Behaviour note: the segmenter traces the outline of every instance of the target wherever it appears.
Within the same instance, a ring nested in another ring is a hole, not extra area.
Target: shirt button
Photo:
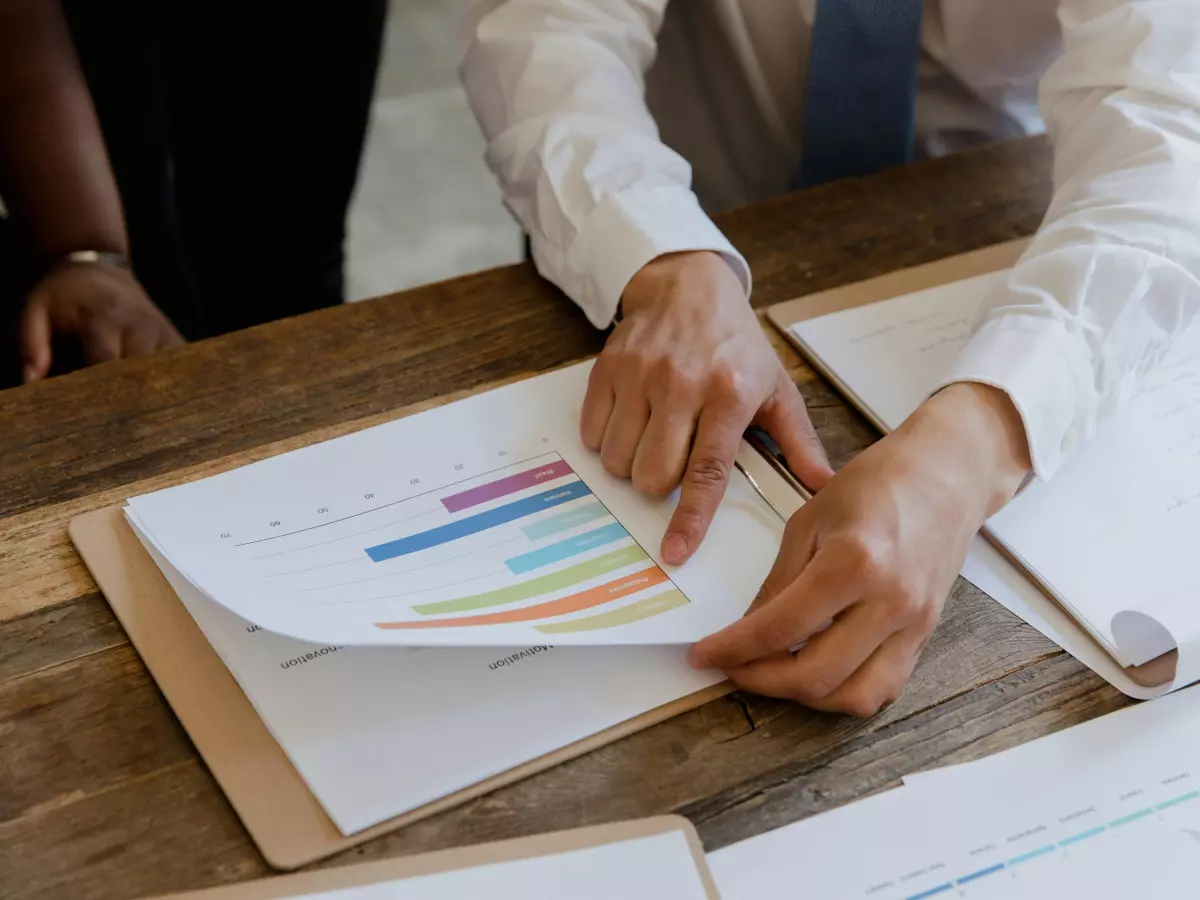
[[[1064,436],[1061,443],[1061,449],[1063,453],[1070,453],[1075,447],[1077,443],[1077,433],[1074,429],[1070,429]]]

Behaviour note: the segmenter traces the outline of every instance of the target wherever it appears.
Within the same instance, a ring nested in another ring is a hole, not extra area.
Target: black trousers
[[[323,4],[217,0],[65,0],[71,29],[97,110],[123,200],[135,271],[151,295],[190,340],[213,335],[339,303],[343,298],[343,246],[347,210],[355,184],[372,100],[387,0]]]

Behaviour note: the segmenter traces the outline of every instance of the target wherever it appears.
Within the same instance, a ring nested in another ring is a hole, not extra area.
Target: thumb
[[[799,390],[787,375],[781,371],[775,391],[759,411],[753,424],[766,432],[777,443],[785,458],[789,468],[804,485],[814,491],[820,490],[834,475],[823,446],[812,425]]]
[[[52,363],[51,342],[51,327],[49,311],[45,305],[34,300],[27,305],[20,322],[20,348],[23,367],[23,382],[27,384],[43,378],[48,374]]]

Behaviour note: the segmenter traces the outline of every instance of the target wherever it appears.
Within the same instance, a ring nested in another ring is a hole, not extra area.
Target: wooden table
[[[603,337],[528,265],[517,265],[277,323],[145,359],[114,364],[0,394],[0,897],[129,898],[268,875],[268,870],[141,664],[67,540],[66,523],[76,514],[197,473],[214,471],[386,419],[439,398],[552,367],[598,352]],[[1124,697],[960,578],[912,682],[899,702],[868,722],[818,714],[784,703],[736,693],[597,752],[333,859],[336,864],[673,811],[693,819],[710,850],[896,784],[903,773],[991,752],[1123,706]],[[1031,233],[1048,203],[1050,156],[1044,141],[1023,140],[783,198],[723,215],[718,222],[753,265],[758,307]],[[836,466],[874,440],[873,432],[778,339]]]

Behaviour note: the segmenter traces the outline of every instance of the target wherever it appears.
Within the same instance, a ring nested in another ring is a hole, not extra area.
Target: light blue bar
[[[1007,864],[1013,866],[1054,852],[1058,849],[1057,845],[1047,845],[1047,846],[1031,851],[1009,860]]]
[[[1117,827],[1153,814],[1154,810],[1150,808],[1147,808],[1114,820],[1108,823],[1109,828]]]
[[[366,548],[367,554],[375,563],[407,555],[497,527],[552,507],[591,495],[591,489],[580,480],[558,487],[421,532],[382,544]]]
[[[627,531],[618,523],[610,524],[537,549],[507,560],[505,564],[512,574],[519,575],[546,566],[628,537]]]
[[[601,502],[596,501],[540,520],[522,527],[522,531],[528,539],[535,541],[557,534],[610,515],[608,511]]]
[[[1156,809],[1161,810],[1195,799],[1200,796],[1200,791],[1194,791],[1161,803],[1157,804]]]
[[[955,884],[962,885],[974,881],[986,876],[1003,870],[1005,867],[1005,863],[999,863],[989,867],[975,872],[957,879]]]
[[[940,894],[952,889],[953,883],[945,883],[917,894],[909,896],[906,900],[920,900]]]
[[[1098,826],[1098,827],[1088,830],[1058,842],[1058,847],[1065,847],[1095,836],[1101,834],[1106,830],[1105,826]]]

